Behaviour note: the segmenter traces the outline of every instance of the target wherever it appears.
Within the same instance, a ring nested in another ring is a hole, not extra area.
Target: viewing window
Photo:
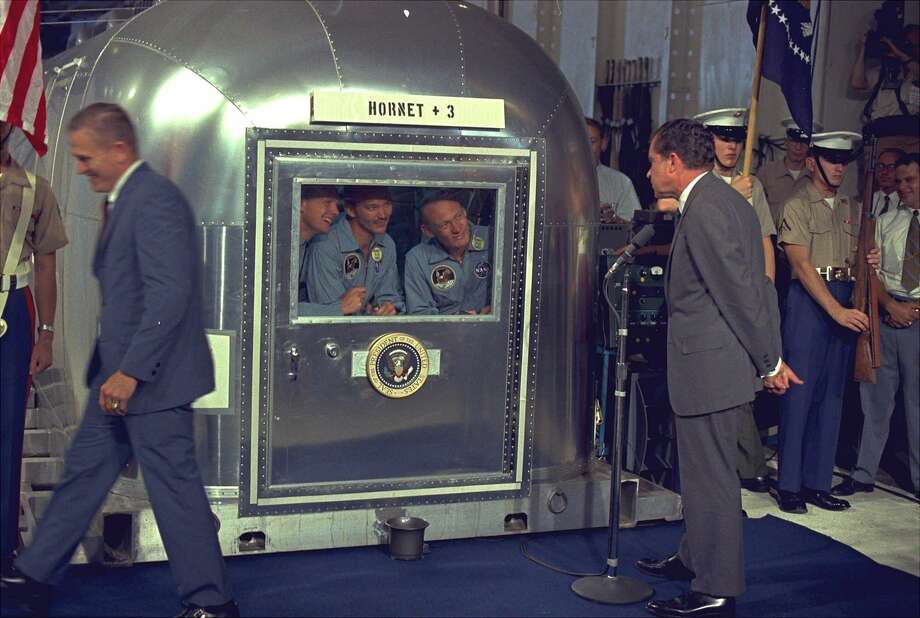
[[[338,316],[387,317],[398,316],[490,316],[495,308],[492,291],[497,289],[495,216],[499,189],[468,186],[412,186],[385,184],[325,184],[296,178],[293,195],[300,195],[292,221],[296,229],[291,273],[296,274],[296,317]]]

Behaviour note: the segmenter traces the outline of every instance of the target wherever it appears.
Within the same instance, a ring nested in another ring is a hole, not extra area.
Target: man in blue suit
[[[80,427],[67,454],[65,472],[40,522],[33,542],[0,579],[3,592],[33,611],[47,610],[49,585],[59,577],[128,459],[133,455],[140,465],[156,520],[185,608],[181,616],[239,616],[239,610],[231,597],[217,535],[195,458],[191,402],[214,389],[213,366],[202,323],[199,265],[192,210],[178,188],[139,159],[134,129],[124,110],[113,104],[96,103],[78,112],[69,123],[69,139],[78,174],[87,176],[93,190],[106,196],[102,209],[103,224],[92,267],[100,285],[102,299],[99,334],[86,376],[91,392]]]

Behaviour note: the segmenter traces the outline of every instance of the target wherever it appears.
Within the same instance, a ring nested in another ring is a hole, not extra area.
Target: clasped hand
[[[776,395],[781,395],[785,393],[792,384],[800,385],[804,383],[785,362],[781,362],[780,370],[776,375],[763,378],[763,384],[766,390]]]

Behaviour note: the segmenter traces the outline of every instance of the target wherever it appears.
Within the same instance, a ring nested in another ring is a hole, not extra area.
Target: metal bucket
[[[424,546],[424,533],[429,523],[423,519],[415,517],[401,516],[388,519],[385,523],[389,529],[389,547],[390,555],[393,559],[404,560],[417,560],[422,558]]]

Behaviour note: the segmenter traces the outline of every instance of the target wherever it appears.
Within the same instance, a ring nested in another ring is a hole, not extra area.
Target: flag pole
[[[742,176],[746,176],[750,174],[752,163],[753,146],[757,135],[757,116],[763,56],[767,2],[764,0],[761,7],[752,84],[748,121],[748,130],[746,138]]]

